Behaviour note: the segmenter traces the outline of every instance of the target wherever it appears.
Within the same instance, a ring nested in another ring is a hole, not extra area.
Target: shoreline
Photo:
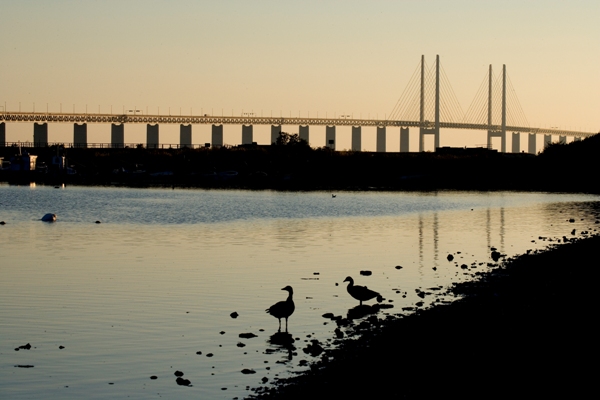
[[[480,273],[474,281],[457,284],[449,291],[461,298],[449,304],[439,305],[404,317],[382,320],[372,316],[355,327],[359,335],[338,342],[337,348],[325,351],[323,356],[311,365],[310,370],[297,376],[278,380],[267,387],[257,388],[250,398],[271,399],[304,399],[314,395],[323,398],[428,398],[436,396],[456,396],[471,398],[491,398],[520,395],[540,397],[560,394],[572,397],[587,396],[595,391],[592,377],[595,344],[596,288],[595,274],[600,238],[596,228],[600,217],[596,215],[593,235],[502,261],[493,270]]]

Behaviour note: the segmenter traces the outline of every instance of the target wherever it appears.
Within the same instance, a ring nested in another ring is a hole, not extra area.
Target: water
[[[241,398],[251,393],[250,388],[305,368],[300,361],[314,359],[302,350],[312,338],[330,346],[336,325],[321,314],[345,315],[359,303],[348,295],[342,282],[349,274],[356,282],[379,291],[393,307],[379,312],[378,316],[410,313],[401,308],[430,306],[434,302],[452,299],[446,296],[420,298],[414,289],[444,288],[487,268],[491,246],[510,256],[545,247],[551,242],[538,237],[556,238],[580,236],[582,230],[595,231],[598,206],[598,196],[532,193],[477,193],[455,192],[419,193],[338,193],[336,198],[325,192],[302,193],[68,187],[17,187],[4,185],[0,187],[0,235],[0,397],[13,399],[50,398]],[[293,286],[296,311],[289,319],[289,331],[295,339],[295,353],[267,342],[278,329],[277,320],[263,311],[272,304],[285,299],[287,292],[279,290],[287,285]],[[174,371],[182,371],[193,386],[177,386]],[[58,215],[56,224],[38,221],[48,211]],[[239,333],[253,332],[257,337],[243,340]],[[29,342],[32,350],[13,350]],[[456,260],[448,263],[446,256],[452,252]],[[244,368],[254,370],[256,374],[241,374]],[[362,270],[372,271],[372,276],[360,276]],[[240,317],[229,317],[234,310]]]

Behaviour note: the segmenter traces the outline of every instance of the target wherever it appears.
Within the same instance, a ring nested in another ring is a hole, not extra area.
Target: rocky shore
[[[600,237],[596,235],[559,245],[542,252],[534,252],[499,262],[497,267],[488,272],[481,273],[475,281],[456,285],[452,290],[460,299],[450,304],[436,306],[409,316],[384,320],[372,317],[355,328],[357,334],[339,342],[337,348],[326,351],[307,373],[278,381],[274,385],[256,389],[253,398],[272,399],[342,398],[350,399],[413,398],[502,398],[587,397],[598,391],[595,381],[597,342],[597,274]]]

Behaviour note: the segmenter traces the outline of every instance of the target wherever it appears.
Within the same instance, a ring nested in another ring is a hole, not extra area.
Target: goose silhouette
[[[378,302],[383,301],[383,297],[379,293],[369,289],[365,286],[354,285],[353,277],[352,279],[349,275],[343,282],[349,282],[347,289],[348,293],[354,298],[360,301],[360,305],[362,306],[362,302],[370,300],[376,297]]]
[[[279,320],[279,331],[281,331],[281,318],[285,318],[286,324],[286,333],[288,328],[288,317],[295,311],[295,306],[292,298],[293,296],[293,291],[292,287],[288,285],[280,290],[286,290],[289,294],[286,300],[278,302],[267,309],[265,311]]]

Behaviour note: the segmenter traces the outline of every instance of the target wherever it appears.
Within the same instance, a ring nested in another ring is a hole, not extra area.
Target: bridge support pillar
[[[513,132],[512,135],[512,153],[520,153],[520,132]]]
[[[147,124],[147,138],[146,147],[149,149],[155,149],[159,147],[159,125],[157,124],[153,125],[149,124]]]
[[[252,144],[253,142],[253,126],[251,125],[242,125],[242,145]]]
[[[528,153],[531,154],[536,154],[536,134],[534,133],[529,133],[528,138]]]
[[[271,125],[271,144],[275,144],[282,130],[282,126],[280,125]]]
[[[361,126],[352,126],[351,135],[351,150],[354,151],[361,151],[362,147],[362,139],[361,134],[362,129]]]
[[[180,124],[180,140],[179,144],[181,148],[188,147],[188,148],[192,148],[192,125],[190,124],[188,125]]]
[[[559,136],[559,144],[565,144],[567,143],[566,138],[566,136]]]
[[[574,139],[575,142],[577,142],[581,141],[581,137],[577,136],[575,136]],[[1,138],[0,140],[1,142]]]
[[[405,128],[400,128],[400,147],[399,151],[402,152],[409,152],[409,128],[407,127]]]
[[[379,152],[386,152],[386,127],[384,126],[382,127],[377,127],[376,140],[376,151]]]
[[[111,124],[111,147],[116,148],[123,148],[124,146],[124,124],[116,125],[118,124]]]
[[[307,125],[305,126],[299,126],[299,138],[305,140],[307,143],[311,143],[309,141],[309,126]]]
[[[75,148],[87,148],[87,124],[85,123],[81,124],[75,123],[74,124],[73,143]]]
[[[222,147],[223,145],[223,125],[212,125],[211,138],[211,142],[213,147]]]
[[[420,153],[425,151],[424,147],[424,139],[425,135],[434,135],[434,150],[438,148],[440,146],[439,129],[433,128],[425,128],[421,127],[420,129],[419,136],[419,149]]]
[[[552,139],[551,135],[544,135],[544,148],[551,144],[552,140]]]
[[[48,147],[48,123],[43,123],[39,124],[34,122],[33,142],[35,147]]]
[[[334,126],[326,126],[326,133],[325,137],[326,141],[325,146],[333,150],[337,149],[336,148],[335,139],[336,141],[336,127]]]
[[[6,131],[5,124],[6,123],[2,122],[0,124],[0,147],[5,147],[6,145]]]
[[[488,130],[487,143],[488,150],[492,148],[492,138],[495,137],[500,137],[501,139],[501,151],[502,153],[506,153],[506,132],[502,131],[492,131]]]

